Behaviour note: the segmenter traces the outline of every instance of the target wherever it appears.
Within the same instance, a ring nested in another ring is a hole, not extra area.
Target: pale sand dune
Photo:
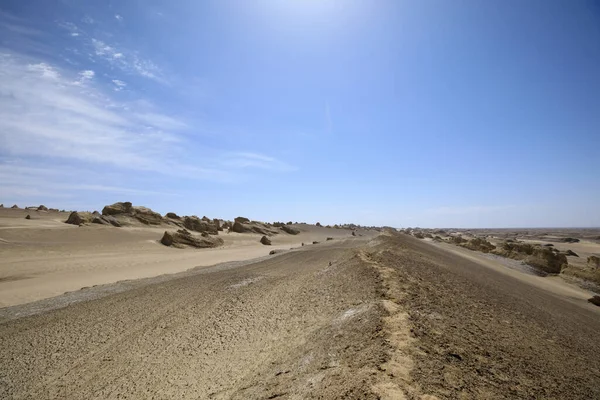
[[[131,227],[117,228],[93,224],[81,227],[65,224],[68,213],[48,212],[14,209],[0,209],[0,307],[22,304],[59,295],[85,287],[179,272],[199,266],[210,266],[218,263],[251,259],[268,255],[271,250],[284,249],[301,246],[301,242],[325,241],[327,237],[351,237],[350,231],[303,225],[296,226],[302,231],[297,235],[279,234],[271,237],[273,245],[265,246],[259,243],[261,235],[219,232],[225,242],[224,247],[213,249],[176,249],[163,246],[158,242],[165,230],[172,230],[176,227]],[[27,214],[31,215],[31,220],[24,219]]]

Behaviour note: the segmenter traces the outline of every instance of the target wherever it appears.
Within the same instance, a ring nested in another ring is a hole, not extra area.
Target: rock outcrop
[[[38,208],[37,206],[37,210],[40,211],[48,211],[48,208],[46,206],[42,205],[41,204]]]
[[[133,207],[134,212],[133,213],[133,217],[142,223],[148,225],[160,225],[163,221],[162,215],[146,207],[140,206]]]
[[[544,247],[540,245],[518,242],[504,242],[501,246],[492,252],[492,253],[514,259],[521,260],[530,265],[537,268],[546,273],[560,273],[563,267],[569,264],[565,254],[555,252],[552,248]]]
[[[299,230],[288,225],[282,224],[280,227],[280,229],[286,233],[293,235],[296,235],[300,233],[300,231]]]
[[[77,225],[79,226],[92,221],[93,217],[91,213],[87,212],[81,212],[73,211],[69,216],[65,223],[70,224]]]
[[[129,214],[133,214],[133,207],[131,202],[118,202],[111,205],[105,206],[102,211],[102,215],[112,215]]]
[[[234,219],[234,223],[237,222],[244,224],[244,223],[248,223],[251,221],[247,218],[243,217],[237,217]]]
[[[94,214],[93,213],[91,222],[97,224],[107,225],[111,225],[117,227],[121,227],[120,223],[114,216],[110,215],[100,215]]]
[[[272,244],[270,239],[266,236],[262,236],[260,240],[260,243],[264,245],[270,245]]]
[[[217,235],[218,233],[218,227],[211,221],[203,220],[195,216],[184,216],[183,219],[183,226],[188,229],[193,231],[200,232],[206,232],[210,234]]]
[[[587,265],[592,268],[599,269],[600,269],[600,257],[595,255],[594,255],[587,257]]]
[[[212,248],[221,246],[224,242],[223,239],[209,235],[198,237],[194,235],[185,229],[181,229],[175,232],[171,232],[165,231],[165,232],[161,240],[162,245],[180,248],[190,247],[199,248]]]
[[[112,216],[118,219],[121,224],[130,222],[135,220],[146,225],[159,225],[166,221],[160,214],[146,207],[140,206],[133,206],[131,202],[118,202],[111,205],[105,206],[102,211],[102,216]]]
[[[474,251],[479,251],[484,253],[488,253],[496,249],[496,246],[484,239],[480,238],[475,238],[460,244],[460,246],[467,248]]]
[[[165,216],[167,218],[175,219],[178,220],[182,218],[177,215],[177,214],[172,212],[168,212]]]
[[[10,208],[14,209],[18,209],[19,208],[18,205],[15,204]]]
[[[269,236],[278,233],[278,231],[272,228],[271,228],[260,222],[254,221],[250,221],[245,218],[237,217],[231,229],[233,232],[242,233],[256,233]],[[240,222],[245,219],[248,222]]]

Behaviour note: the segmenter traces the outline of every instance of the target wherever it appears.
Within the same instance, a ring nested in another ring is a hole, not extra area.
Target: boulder
[[[318,227],[322,227],[322,226],[319,221],[318,223],[317,221],[316,226]]]
[[[595,255],[594,255],[587,257],[587,264],[588,266],[593,268],[598,269],[600,268],[600,257]]]
[[[208,222],[199,218],[195,216],[190,217],[186,216],[183,219],[183,223],[184,227],[190,230],[198,232],[206,232],[210,234],[217,235],[218,233],[218,228],[212,222]]]
[[[207,235],[206,237],[197,237],[185,229],[181,229],[175,232],[171,232],[165,231],[160,243],[166,246],[170,246],[178,248],[185,248],[186,246],[198,248],[214,248],[223,245],[224,241],[220,238]]]
[[[234,222],[243,223],[241,224],[245,223],[249,223],[251,221],[247,218],[243,217],[238,217],[234,219]]]
[[[354,231],[353,230],[351,234],[353,235],[351,236],[356,236],[356,232]]]
[[[567,237],[562,239],[562,242],[569,243],[576,243],[580,242],[580,240],[576,238]]]
[[[165,216],[167,218],[176,219],[178,220],[182,218],[177,215],[177,214],[172,212],[168,212]]]
[[[262,236],[260,240],[260,243],[264,245],[270,245],[272,244],[270,239],[266,236]]]
[[[216,227],[217,231],[223,231],[223,227],[222,229],[220,220],[215,218],[215,219],[212,220],[213,225]]]
[[[19,208],[18,205],[15,204],[10,208],[14,209],[18,209]]]
[[[317,241],[313,241],[312,244],[314,245],[315,244],[319,244],[319,242]]]
[[[2,204],[0,204],[0,208],[4,208],[4,205]]]
[[[110,215],[129,214],[133,214],[133,207],[131,202],[118,202],[111,205],[108,205],[103,208],[102,213],[104,215]]]
[[[330,241],[335,239],[332,237],[328,237],[327,236],[326,241]]]
[[[92,214],[88,212],[81,212],[73,211],[69,216],[65,223],[69,224],[78,225],[83,225],[83,224],[91,222],[92,218]]]
[[[281,230],[287,233],[292,235],[296,235],[300,233],[300,231],[299,230],[288,225],[283,225],[283,223],[280,227]]]
[[[30,220],[31,218],[31,217],[28,213],[25,218],[25,219]]]
[[[37,210],[40,211],[48,211],[48,208],[46,206],[42,205],[41,204],[38,208],[37,206]]]

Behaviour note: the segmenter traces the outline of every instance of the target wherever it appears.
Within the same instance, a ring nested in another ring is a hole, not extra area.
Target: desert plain
[[[118,203],[98,212],[73,213],[43,208],[0,207],[0,398],[13,399],[337,399],[600,399],[600,308],[592,300],[600,294],[597,258],[600,254],[600,229],[397,229],[389,227],[362,227],[350,224],[323,226],[317,223],[260,222],[242,218],[220,219],[164,215],[126,203]]]

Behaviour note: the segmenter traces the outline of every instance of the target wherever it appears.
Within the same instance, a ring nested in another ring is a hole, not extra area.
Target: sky
[[[95,211],[116,201],[129,201],[158,211],[230,219],[240,215],[261,221],[296,221],[413,227],[600,227],[600,3],[593,1],[514,0],[500,1],[360,1],[356,0],[158,1],[3,0],[0,4],[0,203]]]

